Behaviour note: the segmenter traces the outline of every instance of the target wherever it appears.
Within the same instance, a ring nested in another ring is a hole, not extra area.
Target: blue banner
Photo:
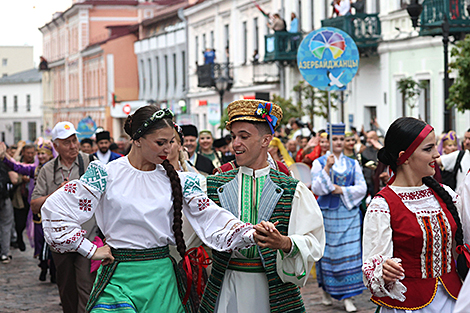
[[[78,123],[77,130],[80,133],[76,135],[78,139],[81,140],[85,138],[89,138],[93,136],[97,128],[95,121],[89,116],[85,118],[84,118]]]
[[[338,29],[330,27],[326,27],[313,31],[304,38],[298,50],[297,59],[299,70],[306,81],[311,85],[321,90],[345,90],[348,83],[353,79],[357,72],[359,64],[359,52],[355,43],[351,37],[346,33]]]

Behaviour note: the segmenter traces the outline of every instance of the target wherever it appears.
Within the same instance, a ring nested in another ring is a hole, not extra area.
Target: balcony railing
[[[277,64],[271,62],[267,63],[263,62],[259,62],[257,63],[253,63],[253,83],[259,83],[257,84],[266,83],[278,83],[280,79],[279,74],[279,69]]]
[[[231,63],[214,63],[208,64],[201,65],[197,67],[198,87],[215,87],[215,82],[218,78],[223,77],[229,80],[229,86],[233,80],[233,67]]]
[[[297,56],[297,51],[300,44],[302,40],[302,33],[276,32],[274,34],[266,35],[265,38],[265,55],[264,62],[273,61],[295,61]]]
[[[421,23],[420,35],[426,36],[427,35],[442,35],[442,24],[445,16],[446,16],[450,26],[450,34],[453,35],[461,33],[466,33],[470,32],[470,17],[466,9],[469,1],[443,0],[426,0],[422,3],[423,7],[423,10],[420,17],[420,25]]]
[[[351,36],[351,37],[355,42],[358,48],[361,52],[367,49],[376,48],[381,37],[381,23],[378,14],[370,14],[360,13],[354,15],[342,16],[330,19],[322,20],[322,27],[334,27],[342,30]]]

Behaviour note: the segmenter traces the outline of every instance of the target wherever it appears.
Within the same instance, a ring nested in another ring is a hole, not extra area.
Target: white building
[[[0,77],[4,77],[15,73],[27,70],[34,67],[33,56],[33,46],[0,46]]]
[[[42,100],[41,73],[36,69],[29,70],[6,76],[0,79],[0,98],[1,104],[0,127],[0,140],[9,144],[15,144],[20,140],[32,142],[39,136],[43,136],[42,114]]]

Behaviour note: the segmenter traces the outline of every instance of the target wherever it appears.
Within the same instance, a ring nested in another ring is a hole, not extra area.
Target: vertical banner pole
[[[330,152],[333,156],[333,147],[332,132],[331,113],[331,92],[329,88],[328,90],[328,111],[329,137]],[[330,171],[331,180],[334,184],[333,177],[333,171]]]

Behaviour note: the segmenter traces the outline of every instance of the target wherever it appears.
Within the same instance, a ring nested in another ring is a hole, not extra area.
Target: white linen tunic
[[[41,210],[46,241],[58,252],[76,251],[88,258],[92,257],[97,247],[83,236],[85,232],[80,226],[94,214],[98,225],[105,236],[108,245],[116,249],[147,249],[176,244],[172,228],[173,220],[173,201],[170,181],[162,165],[157,165],[154,171],[142,171],[135,168],[129,163],[128,157],[123,157],[104,165],[98,161],[91,162],[85,174],[81,178],[70,182],[48,197]],[[202,191],[198,176],[191,173],[178,173],[183,187],[183,212],[197,234],[210,248],[228,252],[249,247],[254,244],[253,234],[255,230],[251,224],[243,224],[228,212],[215,205]]]
[[[325,245],[325,236],[321,211],[312,193],[303,183],[299,181],[294,194],[288,230],[288,236],[297,247],[300,252],[294,255],[282,255],[278,249],[276,262],[277,268],[277,273],[283,282],[290,282],[301,287],[305,285],[314,262],[322,257]],[[216,306],[216,312],[221,313],[253,312],[270,313],[268,282],[265,273],[249,273],[231,270],[227,268]],[[240,217],[242,201],[241,197],[242,179],[243,174],[253,177],[267,176],[272,168],[268,167],[254,171],[250,168],[241,166],[236,178],[239,182],[238,203],[238,217]],[[232,258],[246,258],[239,251],[233,251]]]
[[[382,266],[385,261],[393,257],[393,251],[392,230],[390,222],[390,212],[388,204],[383,197],[377,196],[371,201],[364,219],[363,250],[363,258],[364,262],[363,267],[365,285],[378,297],[388,296],[394,299],[406,299],[406,288],[400,281],[386,287],[382,275]],[[412,213],[429,214],[433,215],[443,210],[434,195],[426,185],[417,187],[403,187],[389,186],[402,200],[404,204]],[[421,309],[410,311],[382,307],[380,313],[386,313],[410,312],[421,313],[433,313],[452,312],[455,302],[444,289],[439,281],[438,289],[434,298],[430,304]],[[460,199],[455,192],[451,190],[448,186],[444,186],[447,192],[452,196],[454,203],[458,210],[461,208]],[[435,247],[435,251],[440,251],[441,247]]]

